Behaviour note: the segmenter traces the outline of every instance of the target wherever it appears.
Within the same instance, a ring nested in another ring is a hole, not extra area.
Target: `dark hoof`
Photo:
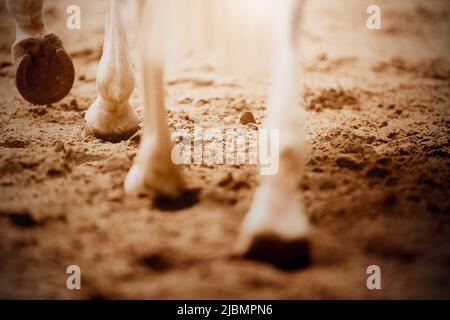
[[[294,270],[308,266],[311,262],[310,251],[310,245],[308,239],[288,240],[283,240],[279,238],[270,236],[261,236],[254,239],[242,255],[245,258],[269,263],[283,270]]]
[[[55,34],[49,34],[39,38],[31,38],[22,40],[14,45],[12,51],[16,67],[16,87],[23,98],[33,104],[40,105],[55,103],[64,98],[70,91],[74,83],[75,73],[73,64],[70,58],[65,51],[61,41]]]

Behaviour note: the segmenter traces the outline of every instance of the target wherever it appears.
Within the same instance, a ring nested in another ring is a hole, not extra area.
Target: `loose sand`
[[[287,272],[268,264],[235,259],[231,255],[240,223],[248,208],[259,179],[258,170],[253,166],[187,166],[184,170],[191,188],[199,190],[198,201],[181,208],[170,207],[165,201],[124,195],[122,183],[138,149],[139,135],[120,143],[110,143],[83,136],[84,112],[96,98],[95,77],[102,46],[105,7],[103,1],[48,1],[45,13],[49,26],[61,36],[76,66],[76,83],[70,94],[61,102],[47,106],[33,106],[23,100],[14,88],[14,67],[11,63],[10,47],[14,39],[14,26],[1,1],[0,8],[0,292],[0,298],[386,298],[450,298],[450,163],[449,159],[450,39],[450,6],[448,1],[377,1],[382,9],[383,30],[369,31],[366,27],[366,7],[374,1],[312,1],[308,4],[303,43],[304,86],[303,99],[307,112],[309,148],[303,182],[299,182],[298,191],[303,197],[306,211],[317,231],[313,239],[313,263],[306,268]],[[168,81],[166,98],[171,129],[189,128],[200,121],[205,128],[217,126],[241,126],[240,119],[245,112],[252,112],[258,125],[246,124],[250,131],[260,126],[265,114],[265,79],[249,82],[229,81],[212,67],[197,66],[184,70]],[[65,30],[65,8],[74,2],[81,5],[83,17],[81,31]],[[80,265],[82,272],[82,291],[69,291],[66,287],[66,267],[72,264]],[[369,291],[366,286],[366,267],[373,264],[380,265],[382,273],[382,290]],[[142,110],[137,92],[131,101],[141,116]]]

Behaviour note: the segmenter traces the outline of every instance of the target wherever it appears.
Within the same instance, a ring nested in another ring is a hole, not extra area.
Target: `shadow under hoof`
[[[247,251],[243,255],[244,258],[263,262],[269,263],[283,270],[294,270],[306,267],[311,264],[311,258],[310,245],[308,240],[304,239],[293,241],[287,241],[272,237],[260,237],[255,239]]]
[[[89,137],[93,137],[104,141],[114,143],[118,143],[122,141],[125,141],[129,139],[135,135],[139,128],[137,128],[121,134],[109,135],[102,134],[93,129],[88,125],[87,124],[84,128],[83,132],[85,136]]]
[[[154,207],[163,211],[175,211],[184,209],[192,206],[199,202],[199,189],[192,189],[190,190],[186,190],[181,193],[178,197],[173,197],[165,195],[159,195],[154,198],[153,205]]]

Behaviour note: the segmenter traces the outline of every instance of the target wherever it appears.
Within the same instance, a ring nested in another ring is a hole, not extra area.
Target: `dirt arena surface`
[[[190,165],[183,169],[189,185],[199,196],[186,199],[184,206],[175,207],[163,199],[124,195],[123,181],[138,149],[139,135],[120,143],[109,143],[83,135],[84,112],[96,98],[95,78],[102,47],[106,2],[100,1],[47,1],[45,16],[49,27],[61,36],[76,68],[76,82],[69,96],[54,105],[32,106],[20,97],[14,85],[14,67],[11,62],[10,47],[14,40],[14,25],[2,1],[0,5],[0,260],[0,298],[42,298],[89,299],[93,298],[158,299],[174,298],[339,299],[450,298],[450,140],[450,2],[434,0],[371,1],[359,0],[333,1],[311,1],[307,6],[302,44],[303,88],[299,88],[307,112],[309,149],[306,167],[297,190],[304,200],[305,210],[316,230],[312,240],[312,264],[303,269],[284,271],[269,264],[238,259],[232,255],[240,223],[247,211],[260,177],[254,165]],[[204,128],[219,126],[241,127],[240,118],[246,112],[252,112],[257,122],[245,125],[248,130],[257,130],[264,118],[267,81],[263,79],[241,82],[225,76],[208,65],[195,65],[167,80],[167,104],[170,126],[173,130],[191,127],[200,122]],[[82,11],[82,29],[72,31],[65,28],[66,9],[69,4],[79,4]],[[377,3],[382,9],[382,30],[369,31],[366,27],[366,6]],[[82,273],[82,290],[69,291],[66,287],[66,267],[73,264],[80,266]],[[382,289],[370,291],[366,288],[367,266],[376,264],[382,268]],[[139,95],[136,91],[131,102],[142,116]]]

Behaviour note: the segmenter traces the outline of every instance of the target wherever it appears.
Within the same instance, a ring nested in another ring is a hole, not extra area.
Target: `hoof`
[[[252,206],[241,226],[240,233],[240,237],[236,248],[236,252],[239,256],[250,259],[271,263],[279,268],[288,270],[295,269],[307,266],[310,262],[310,250],[311,228],[307,217],[304,213],[302,204],[299,198],[296,197],[295,191],[290,188],[286,188],[281,184],[265,181],[258,189],[255,193]]]
[[[165,175],[161,174],[158,169],[152,170],[148,164],[146,171],[140,164],[134,164],[128,173],[124,183],[125,192],[129,194],[144,195],[153,194],[157,196],[157,199],[178,199],[184,194],[185,190],[184,183],[180,174],[178,168],[174,167],[172,172],[168,173]]]
[[[124,188],[126,193],[131,194],[147,194],[148,192],[147,188],[145,186],[144,172],[143,171],[138,164],[134,164],[129,171],[125,179],[124,184]]]
[[[310,242],[309,242],[308,238],[302,238],[295,240],[285,240],[275,236],[258,236],[252,239],[245,247],[241,248],[238,254],[244,258],[269,263],[283,270],[294,270],[308,266],[311,262]]]
[[[63,47],[61,40],[55,34],[48,34],[39,38],[30,38],[24,39],[14,44],[12,51],[16,67],[16,87],[23,98],[33,104],[40,105],[55,103],[64,98],[70,91],[74,83],[75,73],[73,64]]]
[[[128,173],[124,183],[125,191],[130,194],[155,194],[159,196],[164,196],[176,199],[185,192],[185,184],[179,167],[173,163],[167,150],[158,144],[159,142],[152,139],[144,139],[141,143],[140,149],[133,165]]]
[[[109,108],[105,107],[105,102],[101,99],[97,99],[91,107],[87,111],[85,115],[86,125],[84,131],[85,135],[90,135],[103,140],[113,142],[118,142],[129,139],[131,137],[136,133],[139,128],[139,119],[137,113],[128,103],[121,106],[117,105],[116,108]]]

